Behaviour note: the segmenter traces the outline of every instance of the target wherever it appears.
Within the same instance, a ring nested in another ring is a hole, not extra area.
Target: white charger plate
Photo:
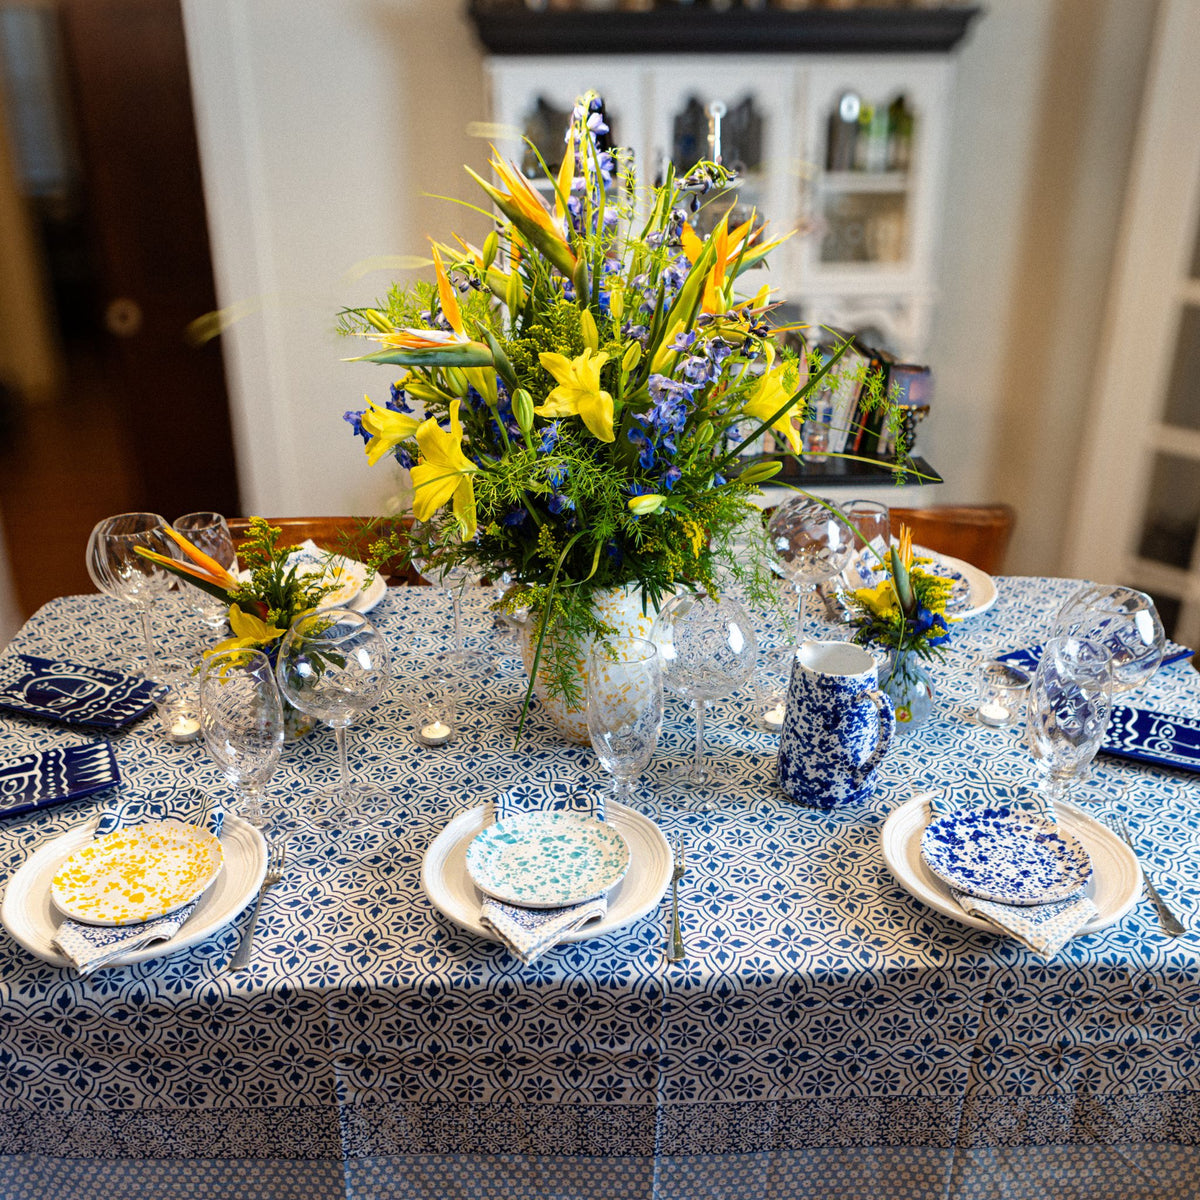
[[[230,923],[256,894],[266,870],[267,849],[259,831],[235,815],[226,815],[220,841],[226,866],[176,936],[114,959],[113,965],[122,966],[167,955],[201,942]],[[37,849],[9,879],[0,911],[0,921],[18,943],[41,960],[63,968],[72,964],[51,944],[62,918],[52,904],[50,893],[51,880],[64,860],[92,838],[98,818],[72,829]]]
[[[1141,869],[1131,850],[1106,827],[1071,802],[1060,802],[1055,809],[1061,828],[1079,841],[1091,857],[1094,872],[1084,891],[1097,907],[1097,915],[1079,930],[1078,936],[1102,929],[1122,919],[1135,906],[1143,884]],[[949,886],[930,871],[921,854],[922,835],[931,818],[925,796],[917,795],[894,809],[882,827],[881,842],[885,861],[896,882],[909,893],[938,912],[973,928],[999,933],[996,927],[982,918],[968,914],[954,901]]]
[[[564,936],[563,942],[579,942],[610,933],[644,916],[659,904],[670,882],[672,859],[669,846],[659,827],[645,816],[617,802],[607,802],[607,819],[629,846],[630,864],[623,878],[608,895],[608,911],[602,919]],[[429,846],[422,862],[421,883],[425,894],[436,909],[459,926],[486,939],[499,942],[497,935],[480,922],[482,895],[466,872],[466,849],[492,819],[491,805],[483,804],[458,815],[447,824]]]

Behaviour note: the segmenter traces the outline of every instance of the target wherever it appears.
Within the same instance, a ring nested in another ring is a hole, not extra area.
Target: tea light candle
[[[172,718],[167,730],[167,736],[172,742],[183,743],[192,741],[199,737],[201,732],[200,722],[193,717],[179,712]]]
[[[763,721],[769,730],[777,732],[781,730],[785,716],[785,709],[784,704],[780,703],[766,710],[763,715]]]
[[[418,734],[418,739],[428,746],[439,746],[449,741],[453,733],[453,728],[441,721],[436,719],[421,727]]]
[[[1008,709],[996,701],[987,701],[979,705],[978,716],[983,723],[993,726],[1003,726],[1009,722],[1011,715]]]
[[[1027,672],[993,659],[981,666],[976,714],[979,723],[996,728],[1011,726],[1018,721],[1031,683],[1031,677]]]

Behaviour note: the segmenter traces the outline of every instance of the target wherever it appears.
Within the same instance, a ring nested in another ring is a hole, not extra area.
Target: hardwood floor
[[[0,505],[17,601],[25,618],[54,596],[95,591],[84,566],[84,550],[91,529],[102,517],[139,508],[141,489],[125,442],[122,407],[100,362],[81,355],[70,371],[70,385],[62,398],[34,407],[10,407],[0,428]]]

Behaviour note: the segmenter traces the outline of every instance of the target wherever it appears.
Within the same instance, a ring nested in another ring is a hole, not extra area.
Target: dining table
[[[706,724],[710,759],[731,777],[710,811],[694,811],[666,778],[691,753],[692,713],[670,699],[657,752],[639,785],[645,812],[687,851],[678,897],[685,959],[669,961],[670,891],[624,927],[553,948],[530,963],[438,911],[421,885],[424,855],[450,820],[513,792],[571,796],[607,786],[591,748],[563,741],[534,705],[515,744],[526,679],[513,641],[496,628],[483,587],[466,604],[473,644],[494,654],[496,670],[456,676],[458,735],[433,748],[415,739],[432,660],[452,643],[449,598],[436,588],[390,587],[371,613],[392,650],[392,682],[384,698],[350,728],[351,770],[389,795],[373,828],[293,835],[282,880],[266,893],[249,968],[225,971],[250,912],[179,952],[87,975],[41,960],[0,930],[0,1197],[36,1197],[475,1198],[658,1200],[737,1198],[1197,1197],[1200,1182],[1200,776],[1102,753],[1073,799],[1081,809],[1112,802],[1125,812],[1138,857],[1189,931],[1170,938],[1145,898],[1108,926],[1072,939],[1051,958],[934,909],[897,883],[880,845],[886,817],[923,789],[983,801],[1040,786],[1021,724],[997,729],[977,720],[977,682],[983,661],[1044,640],[1054,611],[1078,581],[998,576],[995,604],[955,626],[943,659],[929,664],[937,695],[929,722],[891,742],[872,796],[854,805],[825,811],[791,803],[776,787],[777,736],[759,725],[753,688],[713,704]],[[201,742],[171,743],[152,714],[108,734],[0,711],[0,760],[101,738],[112,745],[128,805],[229,792]],[[5,651],[111,669],[137,661],[132,610],[103,595],[56,598],[31,617]],[[39,847],[94,818],[113,797],[104,793],[0,820],[0,885]],[[285,811],[338,778],[333,731],[323,726],[285,748],[268,793]],[[1185,660],[1164,666],[1125,703],[1200,719],[1200,674]],[[165,600],[154,607],[155,632],[169,653],[198,655],[203,636],[182,607]]]

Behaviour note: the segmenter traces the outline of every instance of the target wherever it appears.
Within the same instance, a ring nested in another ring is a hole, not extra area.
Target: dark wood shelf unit
[[[785,455],[748,456],[745,462],[770,461],[783,461],[783,470],[772,479],[765,482],[764,487],[780,484],[794,484],[801,487],[858,486],[876,486],[893,482],[894,476],[889,466],[859,460],[831,457],[820,463],[806,463]],[[909,473],[905,481],[908,485],[930,485],[944,482],[943,477],[922,457],[916,456],[908,460]]]
[[[507,3],[472,0],[467,7],[484,47],[493,55],[532,55],[686,53],[944,53],[955,48],[980,10],[977,5],[924,9],[910,8],[719,10],[688,6],[646,11],[533,11]]]

